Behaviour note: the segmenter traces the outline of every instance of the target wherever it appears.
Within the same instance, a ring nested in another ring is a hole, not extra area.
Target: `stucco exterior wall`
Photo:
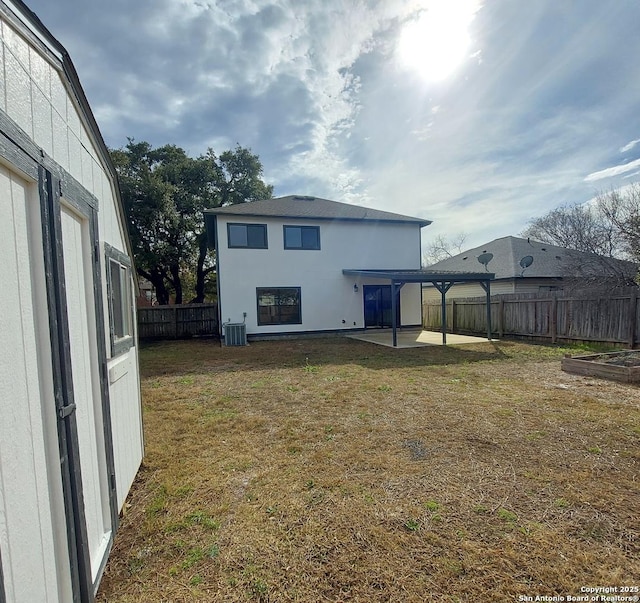
[[[246,311],[247,334],[260,334],[364,328],[363,297],[363,284],[388,285],[388,281],[356,278],[342,274],[342,269],[420,269],[420,229],[415,224],[274,218],[266,218],[217,215],[218,263],[221,318],[223,322],[241,322]],[[256,287],[301,287],[302,324],[258,326]],[[267,224],[268,249],[245,249],[229,248],[227,238],[227,223]],[[284,250],[284,224],[293,225],[320,226],[320,250]],[[421,323],[421,307],[420,286],[404,285],[401,291],[401,322],[405,325]],[[358,284],[358,293],[354,292],[354,284]]]

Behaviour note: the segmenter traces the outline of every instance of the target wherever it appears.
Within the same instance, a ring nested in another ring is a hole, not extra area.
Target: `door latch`
[[[58,415],[60,419],[63,419],[67,417],[73,413],[76,409],[76,405],[77,404],[73,403],[72,404],[62,407],[61,406],[58,410]]]

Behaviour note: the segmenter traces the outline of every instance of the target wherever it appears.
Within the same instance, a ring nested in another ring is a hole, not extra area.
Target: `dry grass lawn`
[[[579,596],[581,587],[640,586],[640,400],[638,387],[566,374],[560,371],[560,358],[567,349],[510,342],[394,350],[347,339],[313,339],[255,343],[245,348],[221,348],[212,340],[155,344],[141,350],[146,456],[127,505],[98,597],[98,601],[329,602],[517,601],[538,595]]]

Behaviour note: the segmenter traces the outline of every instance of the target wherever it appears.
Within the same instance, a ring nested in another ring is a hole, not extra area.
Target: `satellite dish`
[[[524,271],[533,264],[534,260],[534,259],[531,255],[527,255],[522,258],[519,263],[522,268],[521,276],[525,275],[524,274]]]
[[[522,268],[525,269],[532,265],[534,259],[531,255],[527,255],[522,258],[519,263]]]
[[[484,265],[485,269],[488,273],[488,271],[487,265],[493,258],[494,257],[492,253],[484,252],[477,258],[478,262]]]

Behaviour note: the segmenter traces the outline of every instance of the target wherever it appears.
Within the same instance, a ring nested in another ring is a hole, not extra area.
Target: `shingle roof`
[[[483,254],[493,254],[487,265],[487,271],[495,273],[495,279],[506,279],[519,277],[532,278],[545,278],[577,276],[595,276],[604,272],[606,262],[617,270],[633,276],[637,269],[633,263],[576,251],[532,240],[509,236],[493,240],[481,246],[467,250],[457,255],[428,266],[428,270],[449,271],[475,271],[483,267],[478,258]],[[533,260],[527,268],[522,267],[529,262],[522,258],[529,258]]]
[[[292,195],[288,196],[226,206],[209,210],[205,213],[227,215],[298,218],[307,219],[370,221],[401,222],[414,223],[423,226],[430,225],[431,221],[356,205],[338,202],[315,197]]]

